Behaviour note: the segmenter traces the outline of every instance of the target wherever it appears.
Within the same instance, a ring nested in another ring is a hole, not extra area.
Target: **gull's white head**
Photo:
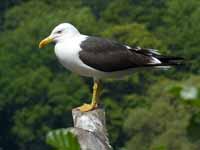
[[[60,24],[54,28],[49,36],[41,41],[39,45],[39,48],[43,48],[43,47],[52,42],[59,42],[64,40],[64,39],[72,37],[77,35],[80,34],[79,32],[72,24],[68,23],[63,23],[61,24]]]

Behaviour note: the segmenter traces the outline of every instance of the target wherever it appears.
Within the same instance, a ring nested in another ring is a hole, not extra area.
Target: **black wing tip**
[[[152,57],[154,57],[160,61],[162,63],[158,65],[162,66],[169,66],[184,65],[185,63],[185,58],[177,56],[168,56],[162,55],[158,52],[159,51],[155,49],[145,48],[135,47],[137,48],[131,48],[131,49],[140,54]]]
[[[160,58],[155,57],[161,61],[161,64],[172,66],[183,65],[185,65],[185,59],[182,57],[167,56],[160,56]]]
[[[147,48],[136,47],[134,48],[130,48],[130,50],[132,50],[140,54],[142,54],[148,56],[161,55],[158,51],[159,50]]]

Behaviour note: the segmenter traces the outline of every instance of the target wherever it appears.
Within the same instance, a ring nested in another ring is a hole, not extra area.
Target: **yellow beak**
[[[54,41],[53,40],[51,37],[48,37],[44,39],[39,43],[39,48],[43,48],[44,47],[48,44]]]

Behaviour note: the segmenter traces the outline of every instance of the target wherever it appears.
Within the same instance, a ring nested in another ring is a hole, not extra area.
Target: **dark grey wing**
[[[89,66],[102,71],[106,72],[110,72],[128,69],[130,68],[146,66],[146,65],[151,64],[152,60],[152,57],[150,56],[139,53],[137,53],[137,51],[133,49],[129,49],[125,46],[115,41],[96,37],[89,37],[84,41],[82,42],[80,46],[82,50],[79,52],[79,56],[82,61]]]

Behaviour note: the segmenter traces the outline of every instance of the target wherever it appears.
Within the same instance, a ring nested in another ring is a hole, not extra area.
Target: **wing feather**
[[[155,61],[156,58],[155,58],[150,55],[147,55],[136,51],[140,51],[141,50],[131,48],[123,45],[115,41],[96,37],[90,37],[83,41],[80,46],[82,50],[79,52],[79,56],[82,61],[89,66],[102,71],[106,72],[110,72],[124,70],[131,68],[137,67],[152,66],[156,64],[154,63],[160,63],[160,61],[159,60]]]

